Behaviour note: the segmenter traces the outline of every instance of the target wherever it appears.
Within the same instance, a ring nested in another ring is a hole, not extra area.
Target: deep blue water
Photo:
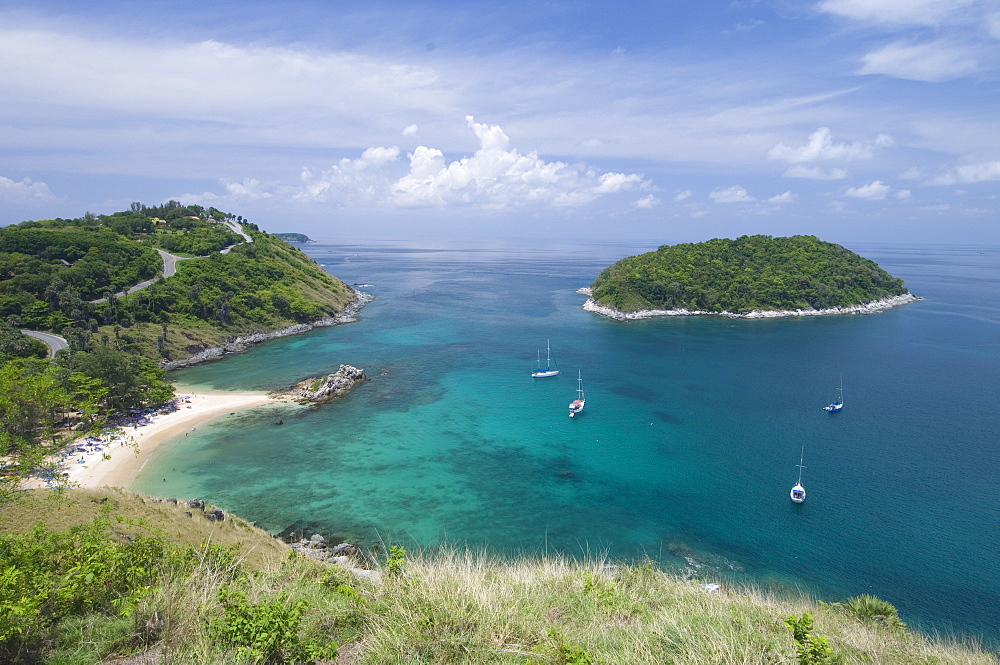
[[[896,604],[906,620],[923,628],[971,634],[1000,644],[1000,460],[995,423],[1000,386],[1000,248],[851,246],[895,275],[924,300],[875,315],[749,321],[690,317],[618,322],[583,312],[577,288],[589,285],[601,269],[621,257],[655,249],[656,244],[556,246],[388,242],[302,246],[328,271],[376,296],[356,323],[268,343],[245,354],[177,373],[179,382],[218,389],[272,389],[349,364],[364,368],[372,379],[335,404],[283,415],[280,427],[273,411],[253,411],[226,418],[160,450],[134,487],[153,494],[204,498],[276,532],[292,526],[373,545],[381,540],[411,546],[447,541],[516,552],[606,553],[617,560],[651,556],[669,568],[703,579],[754,583],[835,600],[869,592]],[[559,377],[532,380],[530,371],[549,338]],[[803,446],[807,502],[797,506],[788,501]],[[580,370],[588,403],[583,415],[567,418]],[[846,407],[835,415],[823,411],[843,376]]]

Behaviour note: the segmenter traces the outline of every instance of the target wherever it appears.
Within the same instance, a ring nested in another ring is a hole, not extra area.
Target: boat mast
[[[804,453],[804,443],[800,452],[800,461],[798,465],[799,469],[798,479],[796,484],[801,486],[801,477],[803,468],[806,468],[802,465]]]

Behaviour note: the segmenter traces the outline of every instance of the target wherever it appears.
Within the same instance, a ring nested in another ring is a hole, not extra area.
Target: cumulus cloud
[[[255,200],[269,198],[273,195],[265,189],[260,181],[256,179],[250,178],[239,182],[228,180],[222,181],[230,197],[234,199]]]
[[[915,44],[893,43],[865,55],[862,59],[863,64],[858,73],[863,74],[877,74],[912,80],[939,82],[970,74],[979,69],[979,62],[968,46],[961,44],[952,44],[938,41],[933,43]]]
[[[12,204],[20,204],[36,202],[43,203],[55,201],[57,197],[52,193],[48,185],[43,182],[34,182],[30,177],[25,177],[19,182],[6,177],[0,176],[0,201]]]
[[[960,9],[976,4],[977,0],[823,0],[817,7],[822,11],[858,21],[883,24],[936,26]]]
[[[300,176],[304,189],[295,195],[296,199],[321,201],[334,200],[372,200],[379,197],[388,185],[388,177],[382,172],[381,167],[397,160],[400,151],[398,147],[370,147],[356,159],[345,158],[317,175],[307,168],[303,169]]]
[[[643,209],[651,209],[657,206],[661,203],[660,199],[652,194],[649,194],[637,200],[632,204],[634,208]]]
[[[793,202],[797,196],[790,191],[787,191],[781,194],[773,196],[767,199],[767,203],[777,204],[781,204]]]
[[[784,176],[790,177],[820,180],[837,180],[846,178],[848,174],[846,170],[842,168],[836,168],[824,169],[820,167],[812,167],[801,164],[796,164],[785,171]]]
[[[673,198],[673,201],[678,202],[682,201],[691,197],[693,194],[692,190],[688,189],[680,190],[676,192]]]
[[[789,146],[784,143],[778,143],[767,152],[769,158],[794,163],[800,163],[824,160],[839,160],[848,161],[858,159],[869,159],[873,156],[875,149],[888,147],[893,145],[894,141],[892,137],[886,134],[879,134],[874,141],[836,142],[833,138],[831,130],[826,127],[820,127],[810,135],[806,143],[798,147]]]
[[[993,181],[1000,181],[1000,161],[992,161],[983,163],[964,165],[955,168],[930,180],[927,184],[934,185],[953,185],[963,183],[969,184]]]
[[[732,203],[751,202],[755,200],[742,186],[736,185],[722,189],[717,189],[708,194],[709,198],[718,203]]]
[[[414,136],[418,133],[419,127],[415,124],[411,124],[402,130],[401,135],[405,137],[410,137]]]
[[[650,187],[651,183],[636,173],[599,173],[583,166],[542,160],[534,151],[524,154],[509,146],[510,139],[499,126],[477,123],[471,115],[465,121],[478,139],[479,147],[473,155],[447,163],[442,150],[420,145],[410,155],[410,171],[391,186],[391,199],[400,206],[432,206],[474,204],[503,208],[530,202],[561,206],[582,205],[601,196]]]
[[[876,180],[871,183],[857,187],[848,188],[844,196],[865,200],[884,200],[890,191],[890,187],[879,180]]]
[[[905,189],[898,191],[895,195],[896,198],[900,200],[907,200],[911,198],[912,194],[911,190]]]

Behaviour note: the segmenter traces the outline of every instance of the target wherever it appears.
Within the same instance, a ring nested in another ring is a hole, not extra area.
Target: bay
[[[868,592],[890,601],[917,627],[1000,642],[1000,463],[994,424],[1000,372],[1000,247],[850,245],[899,278],[923,300],[874,315],[755,320],[684,317],[618,322],[583,312],[577,288],[589,285],[602,268],[622,257],[654,249],[658,243],[550,244],[423,240],[309,244],[301,247],[332,274],[377,297],[355,323],[278,340],[221,361],[175,373],[180,383],[217,389],[270,390],[350,364],[364,368],[371,379],[339,402],[313,410],[289,411],[278,426],[273,411],[236,413],[160,449],[133,487],[156,496],[200,497],[270,529],[318,532],[368,545],[430,546],[446,541],[511,554],[561,553],[629,560],[651,557],[664,567],[700,580],[753,584],[833,601]],[[534,380],[529,373],[549,339],[559,376]],[[806,503],[789,502],[800,450],[804,449]],[[567,418],[579,370],[587,398],[586,411]],[[846,407],[837,414],[823,412],[842,376]]]

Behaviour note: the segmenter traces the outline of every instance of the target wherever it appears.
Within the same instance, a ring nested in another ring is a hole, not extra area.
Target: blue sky
[[[0,0],[0,223],[125,210],[133,200],[153,205],[173,198],[238,213],[271,232],[300,231],[319,238],[499,237],[650,239],[664,244],[757,233],[776,235],[809,233],[834,242],[1000,242],[1000,5],[994,0],[776,0],[611,2],[258,2],[80,2]]]

